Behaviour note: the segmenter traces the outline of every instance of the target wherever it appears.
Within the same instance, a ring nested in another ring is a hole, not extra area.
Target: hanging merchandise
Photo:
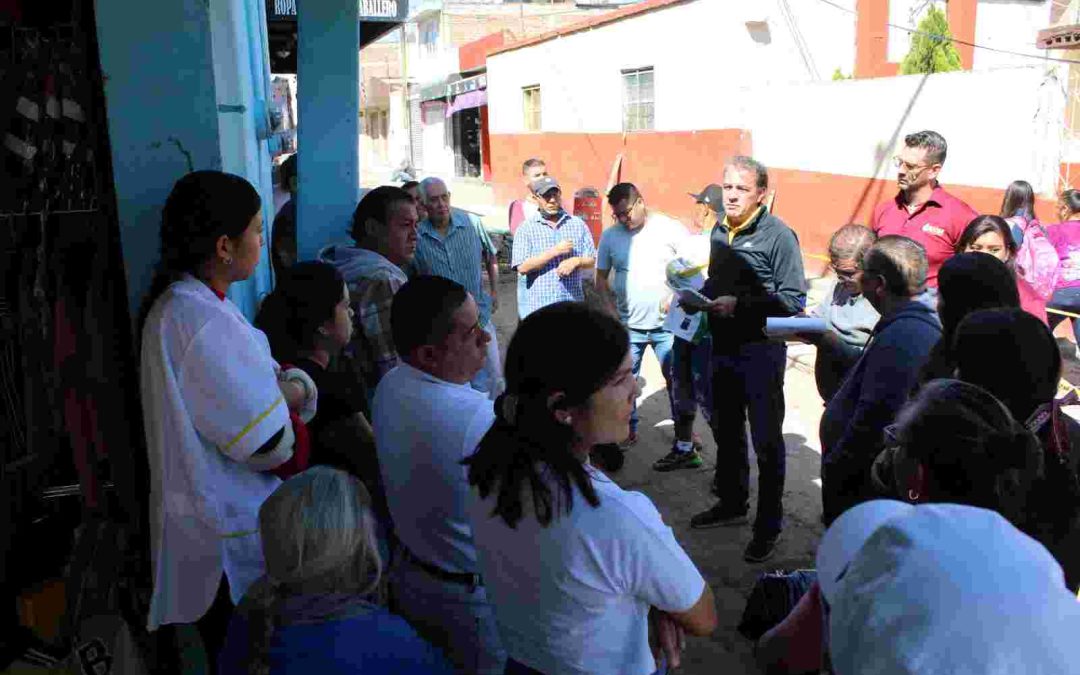
[[[138,579],[147,577],[143,542],[145,465],[137,397],[134,356],[104,114],[104,96],[97,55],[92,0],[70,0],[66,3],[13,3],[21,12],[0,12],[0,87],[13,94],[0,100],[0,232],[0,519],[6,526],[0,529],[0,662],[43,652],[42,637],[68,656],[77,646],[75,637],[103,628],[79,626],[83,621],[137,613]],[[85,583],[94,581],[97,593],[122,591],[123,604],[108,594],[109,601],[69,606],[61,621],[46,594],[28,592],[60,582],[69,598],[86,597]],[[19,595],[21,620],[10,611]],[[116,532],[123,532],[124,548],[116,545]],[[34,555],[13,553],[33,549]]]

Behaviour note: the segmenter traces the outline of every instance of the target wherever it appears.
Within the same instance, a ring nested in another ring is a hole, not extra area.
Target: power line
[[[1065,59],[1035,54],[1018,52],[991,47],[961,40],[954,37],[948,37],[948,41],[978,49],[1009,55],[1039,60],[1071,64],[1080,64],[1080,60]],[[943,36],[930,33],[916,29],[887,22],[888,27],[905,31],[911,34],[929,37],[939,40],[945,40]],[[817,0],[838,10],[857,16],[857,11],[840,5],[830,0]]]

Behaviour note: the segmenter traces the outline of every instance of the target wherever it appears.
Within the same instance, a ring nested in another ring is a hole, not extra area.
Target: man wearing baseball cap
[[[562,206],[560,185],[554,177],[544,176],[532,182],[530,186],[539,203],[539,211],[527,219],[518,229],[513,241],[511,265],[524,279],[525,288],[520,298],[525,306],[519,308],[519,315],[522,319],[537,309],[561,301],[584,301],[584,292],[582,282],[583,272],[591,269],[595,261],[596,251],[591,234],[583,220],[566,212]]]
[[[683,318],[685,314],[676,308],[668,314],[673,321],[685,320],[698,325],[691,338],[686,339],[676,332],[672,352],[672,397],[675,443],[670,452],[652,465],[654,470],[664,472],[680,469],[700,468],[703,463],[700,453],[701,444],[692,431],[698,407],[707,421],[711,419],[711,341],[707,322],[702,314]],[[718,214],[723,208],[721,186],[710,183],[698,193],[688,193],[696,202],[691,229],[691,236],[685,239],[677,250],[677,256],[680,261],[689,265],[685,272],[699,271],[699,277],[703,282],[707,277],[712,231],[718,220]]]

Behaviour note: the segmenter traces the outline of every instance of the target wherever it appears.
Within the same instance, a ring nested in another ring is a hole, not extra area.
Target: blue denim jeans
[[[674,334],[661,328],[646,331],[629,329],[630,345],[633,373],[635,377],[639,375],[643,356],[647,347],[651,345],[660,364],[665,380],[671,411],[675,409],[672,400],[672,369]],[[631,432],[636,432],[640,420],[635,402],[630,423]]]
[[[749,491],[749,451],[745,428],[749,416],[750,431],[759,471],[758,501],[754,532],[766,536],[778,535],[782,527],[782,499],[786,469],[786,450],[782,432],[785,404],[783,387],[786,364],[786,345],[770,342],[758,342],[741,345],[733,350],[715,351],[712,356],[714,406],[710,422],[717,448],[717,456],[714,482],[722,502],[734,508],[748,507]]]
[[[676,439],[686,441],[690,440],[695,417],[699,408],[707,423],[711,419],[712,409],[711,381],[712,377],[711,360],[712,348],[711,337],[705,336],[696,344],[678,338],[674,339],[672,367],[671,387]]]
[[[398,555],[389,573],[392,610],[407,620],[422,638],[442,650],[457,672],[481,675],[502,675],[506,664],[506,657],[498,633],[493,605],[489,602],[483,585],[470,590],[467,586],[437,579],[408,560],[406,556]]]
[[[1064,288],[1056,290],[1047,304],[1048,308],[1060,309],[1072,313],[1080,314],[1080,287],[1076,288]],[[1049,325],[1052,330],[1068,317],[1048,312]],[[1072,321],[1073,333],[1078,345],[1080,345],[1080,328],[1076,319],[1069,319]]]

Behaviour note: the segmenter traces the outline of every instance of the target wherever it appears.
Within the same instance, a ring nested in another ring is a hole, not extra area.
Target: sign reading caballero
[[[358,0],[361,21],[401,21],[405,19],[408,8],[408,0]],[[297,7],[301,0],[267,0],[267,11],[269,20],[295,20],[297,13]]]

